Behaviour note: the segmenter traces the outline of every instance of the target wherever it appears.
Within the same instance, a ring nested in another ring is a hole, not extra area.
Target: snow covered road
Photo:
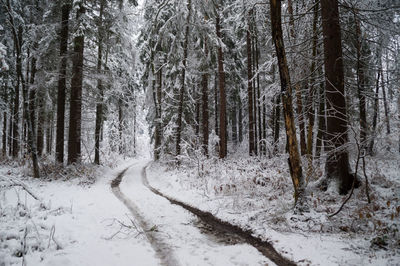
[[[152,245],[163,265],[275,265],[271,261],[266,258],[255,248],[247,244],[230,244],[220,240],[216,235],[205,234],[205,230],[200,230],[201,223],[197,217],[184,209],[178,206],[171,204],[167,199],[155,194],[146,187],[142,181],[142,171],[149,161],[141,161],[131,167],[119,177],[123,178],[119,186],[119,190],[115,184],[113,190],[117,197],[127,206],[138,222],[143,228],[149,241]]]

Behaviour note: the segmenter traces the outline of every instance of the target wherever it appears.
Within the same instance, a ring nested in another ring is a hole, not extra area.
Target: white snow
[[[25,204],[25,192],[18,188],[14,188],[5,192],[1,195],[0,220],[0,265],[12,265],[21,264],[22,258],[18,258],[12,255],[16,249],[20,249],[20,241],[23,237],[25,225],[29,227],[28,238],[41,242],[42,251],[33,250],[31,245],[27,247],[25,257],[26,265],[47,265],[51,266],[66,265],[108,266],[113,265],[155,265],[159,264],[154,251],[143,235],[134,230],[124,230],[110,239],[108,239],[120,230],[120,226],[114,218],[129,226],[131,217],[127,209],[113,194],[109,185],[110,181],[120,169],[112,171],[108,170],[104,172],[104,176],[99,178],[95,184],[89,187],[79,186],[73,182],[59,181],[46,182],[30,179],[24,182],[34,190],[36,194],[41,196],[48,209],[40,210],[36,201],[26,196],[28,202]],[[21,216],[16,213],[10,213],[17,209],[17,194],[26,207],[30,215]],[[55,229],[54,237],[62,248],[58,250],[53,240],[49,241],[50,232],[53,225]],[[32,224],[47,229],[40,231],[40,241]],[[1,176],[12,170],[1,168]],[[10,178],[22,178],[16,173],[12,173]],[[11,232],[15,235],[15,239],[7,240]]]

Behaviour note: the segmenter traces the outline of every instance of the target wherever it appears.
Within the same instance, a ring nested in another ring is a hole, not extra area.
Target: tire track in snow
[[[156,194],[168,200],[172,204],[177,205],[185,209],[196,216],[204,223],[210,226],[214,230],[223,235],[226,234],[235,235],[241,239],[243,243],[247,243],[256,248],[259,252],[279,266],[289,266],[296,265],[295,263],[284,257],[276,251],[272,244],[260,238],[253,236],[251,230],[245,230],[240,227],[236,225],[231,224],[216,217],[209,212],[205,212],[198,209],[185,203],[170,197],[166,195],[154,188],[149,184],[147,179],[146,172],[147,167],[151,164],[151,162],[142,169],[142,181],[145,186],[151,191]]]
[[[169,266],[178,266],[180,265],[174,257],[173,257],[171,248],[163,241],[157,237],[157,233],[151,229],[151,227],[145,219],[144,219],[135,203],[133,202],[127,197],[122,193],[119,186],[121,182],[124,175],[129,168],[133,166],[133,164],[119,173],[116,178],[112,180],[111,185],[112,190],[114,194],[129,210],[138,222],[140,227],[142,228],[145,235],[161,261],[162,265]]]

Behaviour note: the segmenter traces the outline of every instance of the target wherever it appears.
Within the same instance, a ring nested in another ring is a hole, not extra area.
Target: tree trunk
[[[344,83],[343,64],[341,38],[341,32],[339,20],[338,0],[321,0],[321,5],[324,51],[325,82],[327,105],[327,138],[329,142],[330,150],[325,166],[325,170],[327,179],[337,179],[339,182],[339,190],[340,194],[346,194],[351,189],[353,182],[353,177],[350,173],[349,159],[347,150],[345,146],[348,142],[347,123],[346,98],[344,92]]]
[[[257,27],[255,27],[255,67],[256,71],[257,91],[257,102],[256,100],[257,105],[258,131],[258,139],[259,153],[260,155],[264,153],[265,148],[264,141],[262,141],[263,137],[262,125],[261,108],[261,99],[260,84],[259,63],[259,55],[258,40]]]
[[[373,121],[372,124],[372,134],[370,143],[368,149],[369,154],[372,155],[373,155],[374,140],[375,140],[376,135],[376,131],[377,121],[379,109],[379,83],[380,79],[381,69],[379,69],[377,74],[376,87],[374,101]]]
[[[242,143],[243,139],[243,115],[242,111],[243,109],[240,94],[240,92],[239,91],[238,98],[238,110],[239,108],[238,115],[238,131],[239,143]]]
[[[299,124],[300,136],[300,145],[301,155],[305,155],[307,151],[306,143],[305,138],[305,127],[303,111],[303,106],[301,90],[300,86],[301,86],[300,82],[296,82],[298,83],[294,84],[296,98],[297,104],[297,110]],[[288,10],[290,18],[289,21],[290,27],[291,25],[290,31],[290,35],[293,40],[294,45],[295,43],[296,36],[295,31],[294,17],[293,10],[292,1],[288,0]],[[294,64],[296,69],[297,67],[296,58]],[[295,52],[296,54],[296,49]]]
[[[218,104],[218,72],[217,74],[216,72],[214,82],[215,80],[214,87],[214,108],[215,114],[214,112],[215,120],[215,133],[218,137],[219,135],[219,122],[218,117],[219,113]]]
[[[182,127],[183,105],[185,89],[186,70],[187,62],[188,51],[189,35],[191,11],[191,0],[188,0],[187,4],[188,14],[186,19],[185,36],[183,51],[184,52],[183,59],[183,65],[181,81],[181,87],[179,95],[179,105],[178,109],[177,128],[176,151],[176,156],[179,156],[181,153],[181,141]]]
[[[103,93],[104,95],[103,88],[103,84],[101,75],[102,73],[103,48],[103,13],[105,4],[105,0],[101,0],[100,3],[99,21],[98,30],[98,48],[97,69],[97,73],[99,77],[97,81],[98,99],[96,106],[95,132],[95,156],[94,163],[100,166],[100,134],[102,125],[103,117]]]
[[[325,105],[325,93],[323,83],[320,84],[319,92],[319,96],[318,117],[318,126],[316,144],[316,151],[315,155],[319,158],[322,150],[323,153],[323,146],[326,142],[325,134],[326,132],[326,126]]]
[[[204,155],[208,156],[209,128],[209,120],[208,99],[208,69],[205,65],[204,73],[202,75],[202,79],[201,83],[202,89],[202,131],[203,139],[202,137],[203,142],[202,143],[203,151]],[[205,62],[207,62],[208,58],[207,38],[205,38],[204,41],[204,50]]]
[[[81,158],[81,128],[82,106],[82,85],[83,81],[84,39],[84,35],[78,35],[74,37],[74,50],[72,72],[70,106],[69,133],[68,144],[68,164],[80,162]],[[82,3],[80,3],[80,6],[77,12],[77,21],[81,21],[81,17],[84,13],[85,9]]]
[[[284,46],[281,21],[281,0],[271,0],[270,5],[271,19],[272,35],[276,50],[280,75],[283,107],[286,131],[289,147],[289,167],[294,187],[295,194],[294,195],[296,201],[303,198],[304,186],[301,163],[301,160],[298,148],[294,119],[292,101],[292,90],[290,80],[289,70],[288,68]]]
[[[161,151],[162,131],[162,109],[161,105],[162,101],[162,70],[161,66],[157,73],[158,77],[158,85],[156,90],[155,87],[155,81],[153,78],[153,88],[154,98],[156,113],[156,119],[155,138],[155,148],[154,154],[155,160],[159,160],[160,158]]]
[[[226,127],[227,129],[226,116],[226,102],[225,81],[224,62],[224,58],[222,49],[222,45],[219,45],[217,50],[218,58],[218,70],[219,92],[220,114],[219,112],[220,124],[220,135],[219,158],[225,158],[227,154],[227,134]],[[220,17],[217,13],[216,20],[216,34],[219,42],[222,42],[222,38],[220,24]],[[218,13],[219,8],[217,8]]]
[[[124,154],[125,151],[124,148],[122,134],[123,136],[123,107],[122,109],[123,103],[121,97],[120,97],[118,101],[118,118],[119,124],[118,128],[119,136],[119,144],[118,146],[119,154]]]
[[[56,142],[56,161],[63,164],[64,158],[64,139],[65,117],[65,108],[66,86],[66,79],[67,57],[66,58],[68,47],[68,36],[69,28],[68,30],[69,16],[71,5],[68,1],[62,7],[61,23],[60,44],[60,56],[61,60],[60,64],[58,80],[57,103],[57,109]]]
[[[360,22],[357,16],[355,11],[353,9],[355,24],[355,33],[356,31],[355,45],[357,53],[357,64],[356,68],[357,76],[357,91],[359,99],[359,110],[360,114],[359,118],[360,126],[360,139],[362,148],[364,148],[366,144],[367,134],[366,106],[366,102],[365,93],[366,89],[365,87],[366,83],[365,72],[365,65],[362,56],[363,56],[362,51],[362,35],[361,31]]]
[[[312,173],[313,153],[313,141],[314,119],[314,96],[315,80],[316,72],[315,74],[316,63],[318,35],[317,31],[318,15],[319,2],[316,0],[314,4],[314,8],[313,13],[314,11],[313,25],[312,32],[313,30],[312,51],[311,74],[309,86],[309,90],[307,111],[309,123],[308,122],[307,137],[307,156],[308,160],[307,175],[307,180],[309,179]]]
[[[384,78],[382,67],[381,68],[381,79],[383,99],[384,106],[385,118],[386,128],[386,132],[389,136],[390,132],[390,125],[389,114],[389,110],[386,95],[385,83]]]
[[[2,139],[2,154],[5,158],[7,155],[7,117],[7,113],[6,109],[4,109],[3,116],[3,120]],[[4,92],[4,99],[5,106],[6,108],[9,103],[8,102],[8,90],[9,90],[8,85],[8,81],[7,77],[4,81],[3,94]]]
[[[38,156],[36,142],[35,127],[34,122],[35,124],[35,107],[36,89],[34,88],[30,88],[26,91],[29,93],[28,108],[27,120],[28,128],[28,138],[32,159],[34,175],[35,178],[39,178],[40,176],[38,161]],[[31,68],[31,75],[30,84],[33,85],[35,80],[36,70],[36,58],[32,57]],[[29,118],[28,116],[29,113]]]
[[[251,156],[255,154],[256,153],[255,148],[255,138],[254,125],[255,123],[253,115],[254,115],[253,106],[253,84],[252,77],[253,79],[252,58],[252,41],[251,34],[250,19],[248,19],[248,28],[246,33],[247,59],[247,64],[248,92],[248,108],[249,124],[248,122],[249,128],[249,155]],[[250,18],[252,11],[251,9],[249,12],[249,18]]]

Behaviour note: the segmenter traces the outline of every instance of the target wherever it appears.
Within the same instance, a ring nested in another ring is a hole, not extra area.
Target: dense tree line
[[[2,87],[1,101],[2,119],[2,157],[31,158],[35,177],[39,177],[40,159],[44,156],[55,155],[55,161],[62,165],[66,159],[67,164],[77,163],[87,161],[101,164],[101,154],[106,155],[112,153],[131,154],[135,153],[135,147],[127,149],[123,147],[123,142],[131,142],[132,133],[135,129],[134,120],[136,104],[138,85],[135,81],[135,55],[128,26],[129,13],[133,12],[136,2],[94,0],[80,1],[67,0],[63,1],[31,0],[23,1],[2,0],[0,6],[2,67],[0,75]]]
[[[349,160],[349,151],[353,149],[352,138],[356,138],[362,145],[362,154],[374,155],[375,150],[374,143],[387,134],[398,141],[398,104],[399,100],[397,59],[399,55],[398,43],[399,27],[396,17],[400,7],[396,1],[286,1],[272,0],[268,2],[227,0],[223,1],[190,0],[186,1],[150,0],[144,4],[144,21],[139,46],[144,67],[143,83],[152,102],[148,118],[152,128],[155,158],[173,158],[178,161],[185,156],[197,156],[199,150],[204,156],[217,155],[221,159],[245,146],[250,156],[272,156],[288,151],[288,163],[294,186],[296,199],[301,195],[305,185],[313,175],[313,169],[316,164],[325,163],[326,176],[321,183],[321,188],[326,189],[331,180],[339,180],[339,192],[345,194],[354,186],[358,186],[360,179],[354,176]],[[390,130],[391,124],[396,124],[396,136]],[[384,108],[378,108],[381,102]],[[378,123],[378,117],[383,117]]]
[[[360,146],[362,156],[374,155],[383,138],[387,139],[385,148],[400,153],[399,122],[400,95],[399,90],[399,24],[397,18],[400,6],[397,1],[313,0],[288,1],[272,0],[266,2],[227,0],[148,0],[143,2],[142,15],[137,14],[136,1],[74,0],[55,1],[41,0],[1,0],[1,36],[0,56],[2,157],[31,158],[35,176],[39,176],[41,157],[52,154],[57,162],[71,164],[84,160],[100,164],[103,154],[117,153],[131,155],[135,153],[138,103],[143,88],[146,94],[147,114],[155,159],[171,160],[178,164],[186,157],[196,156],[225,158],[236,152],[244,152],[253,157],[264,156],[270,157],[286,153],[297,200],[301,200],[306,185],[312,177],[315,166],[324,163],[326,176],[320,184],[324,190],[332,180],[339,180],[339,193],[344,194],[361,183],[352,170],[349,157],[355,140]],[[137,37],[132,33],[137,28],[141,27]]]

